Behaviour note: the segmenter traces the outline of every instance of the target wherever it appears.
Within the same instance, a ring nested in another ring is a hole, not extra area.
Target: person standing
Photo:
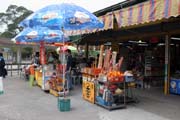
[[[67,86],[69,90],[73,89],[72,82],[71,71],[72,63],[72,59],[71,50],[67,49],[66,52],[66,62],[67,60],[66,69],[66,74],[65,74],[67,81]]]
[[[4,72],[5,67],[4,69],[5,65],[5,61],[4,60],[3,55],[4,54],[0,53],[0,94],[3,94],[4,93],[3,84],[3,77],[5,74],[5,70]]]
[[[33,57],[33,63],[37,66],[39,66],[40,65],[39,52],[38,53],[37,51]]]

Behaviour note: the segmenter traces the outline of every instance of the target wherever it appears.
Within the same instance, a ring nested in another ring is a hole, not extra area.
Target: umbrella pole
[[[63,91],[64,95],[63,95],[65,99],[66,94],[65,93],[65,86],[66,80],[65,76],[66,72],[65,74],[66,70],[65,72],[65,65],[66,67],[65,62],[65,51],[63,49],[63,62],[62,60],[63,66]],[[62,32],[63,32],[62,36],[63,44],[64,46],[64,30],[62,26]],[[67,82],[67,86],[68,88],[68,84]]]

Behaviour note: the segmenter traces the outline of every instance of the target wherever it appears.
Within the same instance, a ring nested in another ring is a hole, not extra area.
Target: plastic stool
[[[78,84],[79,86],[81,84],[82,76],[81,75],[79,76],[78,74],[77,78]]]
[[[82,84],[81,83],[82,76],[71,76],[73,85],[78,85]],[[78,84],[76,84],[76,83],[77,83]]]
[[[75,85],[76,85],[76,76],[71,76],[72,80],[72,84]]]

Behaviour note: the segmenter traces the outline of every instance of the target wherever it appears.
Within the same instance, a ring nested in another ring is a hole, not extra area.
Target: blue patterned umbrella
[[[14,40],[18,43],[23,43],[36,42],[34,43],[38,42],[43,41],[46,43],[48,43],[61,42],[68,41],[68,37],[65,37],[62,31],[58,30],[53,30],[43,27],[38,27],[33,29],[31,28],[26,28],[15,37]]]
[[[98,20],[98,18],[94,15],[85,9],[81,7],[74,4],[64,3],[60,3],[62,4],[50,5],[45,7],[39,10],[32,14],[20,23],[19,26],[21,26],[25,28],[28,27],[32,28],[43,27],[48,27],[49,29],[58,30],[72,31],[77,30],[90,30],[94,29],[103,28],[104,26],[104,24]],[[65,81],[65,70],[63,70],[63,78]],[[65,56],[63,54],[63,61],[65,60]],[[62,39],[63,41],[61,42],[64,42],[64,39]],[[64,90],[64,95],[65,93],[65,88]],[[63,83],[65,84],[64,81]]]
[[[40,26],[43,27],[47,27],[51,29],[59,29],[59,30],[63,28],[65,30],[81,30],[90,29],[101,28],[105,25],[101,22],[100,22],[96,16],[83,8],[74,4],[66,3],[60,3],[62,4],[50,5],[45,7],[39,10],[32,14],[20,23],[19,26],[26,27],[36,27]]]

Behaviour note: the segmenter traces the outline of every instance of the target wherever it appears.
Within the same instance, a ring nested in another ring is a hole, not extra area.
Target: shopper
[[[39,52],[36,52],[34,58],[33,56],[33,61],[35,65],[35,66],[39,66],[40,65]]]
[[[72,82],[71,72],[72,64],[72,59],[71,50],[67,49],[66,52],[66,62],[67,60],[66,69],[66,74],[65,74],[67,81],[67,87],[70,91],[71,90],[73,89]]]
[[[5,67],[4,69],[5,65],[5,62],[3,56],[2,52],[1,54],[0,52],[0,94],[3,94],[4,93],[3,84],[3,78],[5,74]]]

